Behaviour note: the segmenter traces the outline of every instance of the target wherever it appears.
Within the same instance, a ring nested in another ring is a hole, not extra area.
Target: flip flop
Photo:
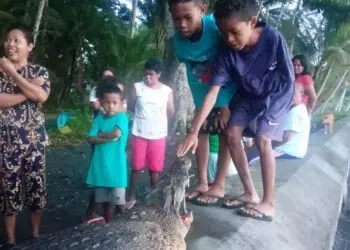
[[[271,222],[273,221],[273,216],[271,216],[267,215],[260,211],[254,208],[251,207],[247,208],[251,211],[252,211],[256,214],[253,214],[249,213],[241,208],[237,211],[237,214],[244,217],[247,217],[262,221]]]
[[[100,216],[99,217],[95,217],[90,219],[84,219],[82,224],[88,225],[95,224],[104,224],[106,223],[104,217]]]
[[[193,201],[197,199],[197,198],[201,196],[201,192],[197,191],[193,191],[193,192],[186,193],[186,201]],[[196,195],[191,195],[191,194],[195,194]],[[189,197],[190,196],[192,197]]]
[[[217,199],[216,202],[212,203],[208,202],[205,202],[198,200],[199,196],[197,199],[192,200],[192,203],[196,205],[203,206],[222,206],[224,203],[224,201],[222,197],[210,196],[204,196],[207,197],[213,198]]]
[[[124,206],[122,210],[122,211],[126,211],[130,210],[136,205],[137,201],[135,200],[131,200],[127,202]]]
[[[252,204],[250,202],[239,200],[241,199],[236,198],[228,201],[232,202],[235,201],[241,202],[239,203],[241,204],[233,205],[229,205],[224,202],[222,205],[223,208],[230,209],[237,209],[247,206],[248,204]]]

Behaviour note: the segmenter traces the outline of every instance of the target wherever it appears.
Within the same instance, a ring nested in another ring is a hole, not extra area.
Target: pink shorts
[[[164,167],[164,163],[166,146],[166,138],[163,138],[154,140],[146,139],[132,135],[131,147],[132,169],[135,171],[142,170],[146,165],[150,171],[155,172],[162,172]]]

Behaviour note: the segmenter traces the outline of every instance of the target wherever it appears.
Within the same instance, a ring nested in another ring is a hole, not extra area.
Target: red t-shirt
[[[313,85],[313,81],[312,77],[308,74],[304,74],[306,75],[296,75],[296,82],[302,84],[305,90],[305,89],[305,88],[310,86]],[[305,93],[305,91],[304,92],[304,94],[302,98],[302,102],[306,105],[307,105],[308,100],[308,96]]]

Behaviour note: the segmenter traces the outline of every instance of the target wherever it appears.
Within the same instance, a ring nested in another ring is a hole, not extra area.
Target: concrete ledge
[[[195,219],[193,226],[187,238],[188,249],[193,250],[198,249],[233,249],[246,250],[250,249],[283,250],[293,249],[302,250],[314,250],[331,249],[333,245],[339,216],[347,188],[347,179],[349,172],[350,138],[350,119],[337,123],[333,136],[329,137],[323,135],[322,131],[312,134],[310,140],[310,149],[307,157],[302,160],[278,160],[277,164],[276,217],[273,223],[261,222],[240,217],[234,214],[234,211],[216,207],[209,207],[189,206],[194,212]],[[241,191],[240,182],[237,176],[227,181],[227,194],[238,195]],[[259,193],[262,192],[260,165],[253,165],[252,170],[253,178]]]

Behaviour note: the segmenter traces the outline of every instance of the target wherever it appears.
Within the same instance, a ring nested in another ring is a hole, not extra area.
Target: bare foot
[[[189,192],[186,194],[186,198],[188,198],[190,200],[194,199],[201,195],[203,193],[207,192],[208,190],[208,185],[206,184],[201,184],[197,186],[194,190],[195,191]]]
[[[274,217],[275,213],[275,207],[271,204],[266,202],[262,202],[254,205],[252,204],[241,209],[244,211],[248,214],[255,216],[259,216],[259,214],[257,211],[261,212],[259,213],[265,215],[265,216]],[[254,209],[251,209],[252,208]]]
[[[253,195],[247,194],[242,194],[241,196],[231,199],[229,199],[225,200],[225,206],[229,208],[238,208],[246,205],[247,204],[256,204],[260,202],[260,200],[257,194]]]
[[[219,199],[224,197],[225,193],[225,191],[224,187],[214,182],[207,192],[202,193],[202,194],[198,199],[198,201],[205,203],[210,204],[216,203]]]
[[[224,197],[225,193],[225,189],[223,185],[222,187],[221,185],[216,183],[215,181],[210,187],[208,191],[203,193],[203,196],[211,196],[220,197]]]
[[[136,199],[132,199],[130,200],[122,207],[123,211],[131,210],[135,206],[137,202]]]

